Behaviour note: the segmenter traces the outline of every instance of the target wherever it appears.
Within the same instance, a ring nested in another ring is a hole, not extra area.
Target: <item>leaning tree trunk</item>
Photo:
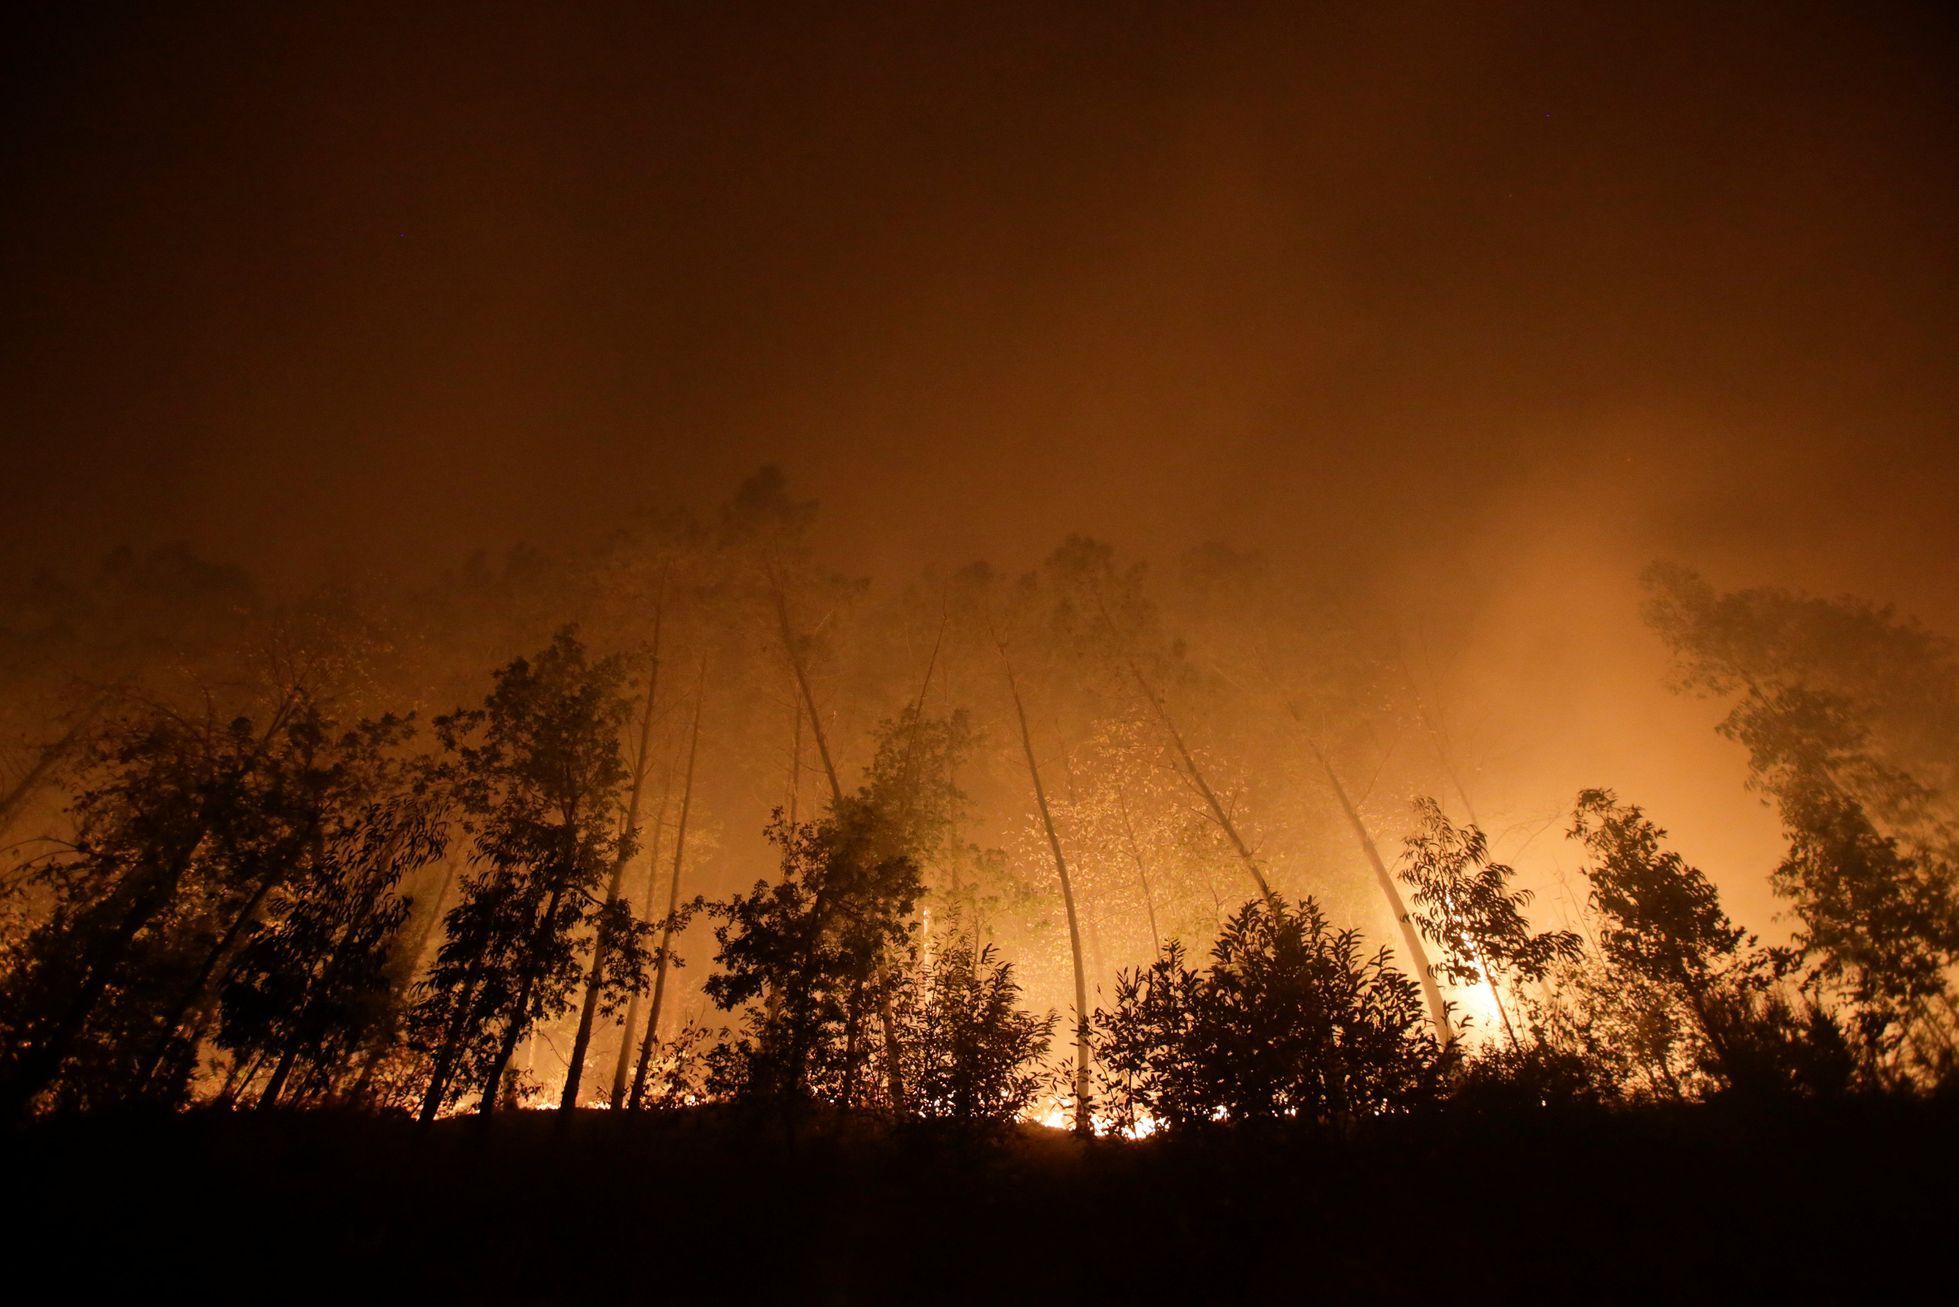
[[[1150,705],[1179,759],[1184,771],[1204,800],[1214,821],[1225,834],[1277,921],[1280,915],[1276,897],[1258,861],[1195,760],[1162,699],[1133,658],[1125,656],[1125,664],[1146,700]]]
[[[480,953],[472,962],[456,1000],[431,1069],[430,1079],[417,1118],[424,1125],[433,1120],[443,1104],[470,1023],[477,1016],[478,990],[487,963]]]
[[[619,1110],[626,1104],[641,1009],[641,993],[636,989],[630,999],[621,1032],[613,1073],[610,1101],[611,1110]],[[656,892],[665,817],[670,797],[671,768],[669,768],[652,825],[653,831],[649,854],[644,902],[649,912]]]
[[[631,850],[637,838],[639,811],[650,758],[651,729],[656,704],[659,660],[660,609],[656,608],[653,652],[627,806],[622,825],[620,847],[608,885],[605,906],[610,910],[618,901]],[[560,1101],[560,1111],[569,1112],[576,1108],[584,1063],[589,1049],[604,973],[608,941],[603,929],[596,933],[580,1013]]]
[[[1371,835],[1329,759],[1309,737],[1306,744],[1320,765],[1376,877],[1377,882],[1395,918],[1424,994],[1438,1038],[1446,1045],[1452,1038],[1445,1005],[1416,928]],[[1298,710],[1292,709],[1296,720]]]
[[[1457,795],[1470,826],[1481,830],[1481,825],[1458,768],[1439,714],[1431,716],[1426,699],[1397,643],[1397,662],[1414,698],[1417,713],[1430,740],[1437,758]],[[1510,1045],[1515,1050],[1521,1046],[1490,967],[1483,961],[1482,950],[1472,943],[1473,959],[1480,970]]]
[[[565,889],[562,870],[532,933],[527,952],[526,970],[514,1005],[510,1008],[497,1054],[486,1076],[478,1109],[480,1115],[488,1117],[495,1111],[497,1095],[520,1040],[525,1033],[534,1033],[534,1024],[526,1019],[539,978],[538,969],[527,959],[534,958],[543,942],[555,928]]]
[[[660,949],[656,962],[655,979],[645,1032],[631,1094],[631,1107],[636,1111],[642,1104],[653,1053],[657,1046],[668,970],[668,956],[672,941],[674,916],[677,910],[700,729],[706,663],[703,657],[700,676],[697,681],[696,699],[678,823],[667,914],[663,922]]]
[[[1089,1077],[1090,1054],[1089,1017],[1082,942],[1071,878],[1056,830],[1031,741],[1031,734],[1009,657],[1003,643],[999,645],[1038,808],[1057,871],[1069,930],[1076,1003],[1076,1064],[1074,1078],[1076,1134],[1088,1135],[1092,1128]]]

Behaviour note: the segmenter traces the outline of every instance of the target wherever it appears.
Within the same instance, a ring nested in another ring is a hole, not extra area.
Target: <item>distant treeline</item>
[[[1950,644],[1882,608],[1763,589],[1724,594],[1680,568],[1648,573],[1649,621],[1674,651],[1681,688],[1716,698],[1788,840],[1771,882],[1797,925],[1789,947],[1761,947],[1641,808],[1602,788],[1579,794],[1567,822],[1589,890],[1571,929],[1532,922],[1531,894],[1479,829],[1432,690],[1333,608],[1276,601],[1286,582],[1225,551],[1199,552],[1168,607],[1104,546],[1073,539],[1038,573],[1008,584],[981,567],[911,588],[883,608],[811,561],[804,538],[812,512],[765,472],[714,520],[650,518],[569,570],[523,561],[550,582],[517,589],[513,574],[452,577],[420,626],[352,596],[267,614],[242,576],[181,555],[115,559],[91,595],[44,583],[0,635],[18,719],[0,815],[10,849],[0,963],[0,1091],[8,1114],[131,1106],[338,1107],[421,1116],[539,1105],[646,1110],[731,1101],[798,1117],[812,1107],[984,1126],[1033,1117],[1130,1135],[1258,1122],[1326,1123],[1437,1107],[1922,1092],[1954,1082],[1959,911],[1952,798],[1959,743],[1959,676]],[[1404,726],[1434,747],[1397,781],[1407,835],[1383,853],[1379,801],[1348,788],[1363,742]],[[557,596],[553,626],[471,692],[456,651],[524,637]],[[1028,962],[1073,986],[1066,1010],[1028,1010],[1020,969]],[[1282,853],[1305,835],[1356,851],[1339,874]],[[682,946],[712,959],[680,1020]],[[728,853],[729,824],[746,811],[767,839]],[[1334,919],[1357,914],[1399,932],[1382,946]],[[722,848],[718,890],[702,874],[702,844]],[[848,786],[839,742],[870,757]],[[198,659],[187,633],[234,651]]]

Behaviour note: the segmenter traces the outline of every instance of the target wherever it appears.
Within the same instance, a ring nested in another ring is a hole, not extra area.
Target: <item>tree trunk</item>
[[[611,1110],[620,1110],[626,1103],[641,1010],[641,994],[636,990],[631,997],[622,1029],[613,1074],[610,1101]],[[670,797],[671,768],[669,767],[656,813],[649,853],[644,903],[649,921],[656,892],[665,815]]]
[[[674,914],[677,910],[700,729],[706,661],[704,656],[697,682],[695,711],[691,730],[687,765],[684,776],[682,802],[676,830],[676,841],[667,914],[663,923],[659,954],[656,959],[654,987],[631,1096],[631,1106],[635,1111],[642,1105],[651,1057],[658,1043],[668,967],[668,952],[672,942]]]
[[[1144,897],[1147,916],[1155,954],[1161,956],[1162,946],[1149,879],[1128,812],[1125,796],[1118,789],[1117,800],[1122,820],[1126,844],[1137,871]]]
[[[1184,770],[1203,798],[1215,822],[1226,835],[1237,855],[1251,876],[1259,892],[1273,910],[1275,921],[1279,918],[1277,900],[1259,863],[1196,762],[1163,702],[1133,658],[1125,657],[1127,667],[1142,693],[1153,709],[1176,753]]]
[[[1320,764],[1389,904],[1409,953],[1413,969],[1422,987],[1438,1037],[1446,1045],[1454,1038],[1448,1024],[1447,1010],[1418,933],[1375,843],[1330,761],[1315,743],[1308,739],[1308,747]]]
[[[790,622],[785,594],[779,579],[772,571],[771,578],[781,637],[810,723],[823,768],[830,787],[833,804],[840,804],[843,797],[838,777],[817,710],[797,639]]]
[[[520,987],[516,1002],[510,1011],[498,1053],[489,1070],[478,1108],[479,1114],[487,1117],[495,1111],[497,1094],[520,1039],[535,1029],[527,1016],[538,978],[536,965],[528,965]],[[526,954],[534,955],[538,944],[548,937],[554,927],[564,892],[563,869],[550,893],[544,911],[534,928]]]
[[[205,1001],[213,976],[247,926],[253,923],[259,910],[273,888],[286,874],[286,868],[278,868],[261,880],[222,936],[208,953],[195,980],[181,995],[160,1028],[153,1048],[137,1078],[138,1092],[153,1081],[168,1051],[172,1039],[194,1008],[200,1008]]]
[[[480,955],[473,960],[437,1053],[418,1118],[424,1125],[433,1120],[445,1097],[456,1059],[469,1023],[476,1015],[477,992],[484,966],[484,960]]]
[[[637,750],[622,831],[620,849],[608,886],[605,905],[609,910],[617,903],[631,849],[638,836],[638,816],[650,754],[650,739],[657,692],[661,611],[656,608],[654,642]],[[601,930],[595,938],[583,999],[560,1103],[563,1113],[576,1109],[584,1062],[588,1052],[602,983],[608,942]]]
[[[1074,976],[1076,1006],[1075,1133],[1086,1136],[1092,1129],[1089,1077],[1090,1054],[1089,1019],[1082,942],[1071,879],[1053,820],[1031,741],[1031,733],[1005,644],[998,645],[1006,673],[1037,804],[1059,879],[1069,933]]]

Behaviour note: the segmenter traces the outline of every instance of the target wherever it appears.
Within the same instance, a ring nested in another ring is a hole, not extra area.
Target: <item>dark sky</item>
[[[643,501],[713,503],[767,459],[824,502],[835,558],[889,575],[982,554],[1020,565],[1076,529],[1161,557],[1209,535],[1251,544],[1399,603],[1459,668],[1524,815],[1589,783],[1622,783],[1715,853],[1768,857],[1773,823],[1733,830],[1739,762],[1708,734],[1708,708],[1665,698],[1658,650],[1633,619],[1631,576],[1652,556],[1681,557],[1729,584],[1778,582],[1883,596],[1959,630],[1953,492],[1959,481],[1958,45],[1950,5],[1013,5],[737,5],[316,8],[57,4],[8,22],[0,161],[0,428],[8,446],[0,547],[21,567],[176,537],[289,579],[359,563],[433,572],[472,546],[598,533]]]

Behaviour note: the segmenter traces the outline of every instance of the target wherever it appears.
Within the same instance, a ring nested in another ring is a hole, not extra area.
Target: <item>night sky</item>
[[[1627,644],[1632,573],[1651,557],[1679,557],[1727,584],[1784,583],[1891,599],[1937,623],[1959,627],[1952,492],[1959,479],[1958,41],[1948,6],[1131,6],[967,5],[374,6],[49,6],[8,22],[0,211],[0,414],[8,474],[0,542],[20,571],[173,538],[293,581],[352,566],[431,574],[475,546],[589,537],[645,502],[714,503],[764,460],[825,503],[825,541],[842,560],[890,575],[982,555],[1024,566],[1073,529],[1155,558],[1222,535],[1377,595],[1412,595],[1487,666],[1572,668]],[[1611,695],[1592,726],[1650,709]],[[1659,696],[1650,649],[1627,675]]]

